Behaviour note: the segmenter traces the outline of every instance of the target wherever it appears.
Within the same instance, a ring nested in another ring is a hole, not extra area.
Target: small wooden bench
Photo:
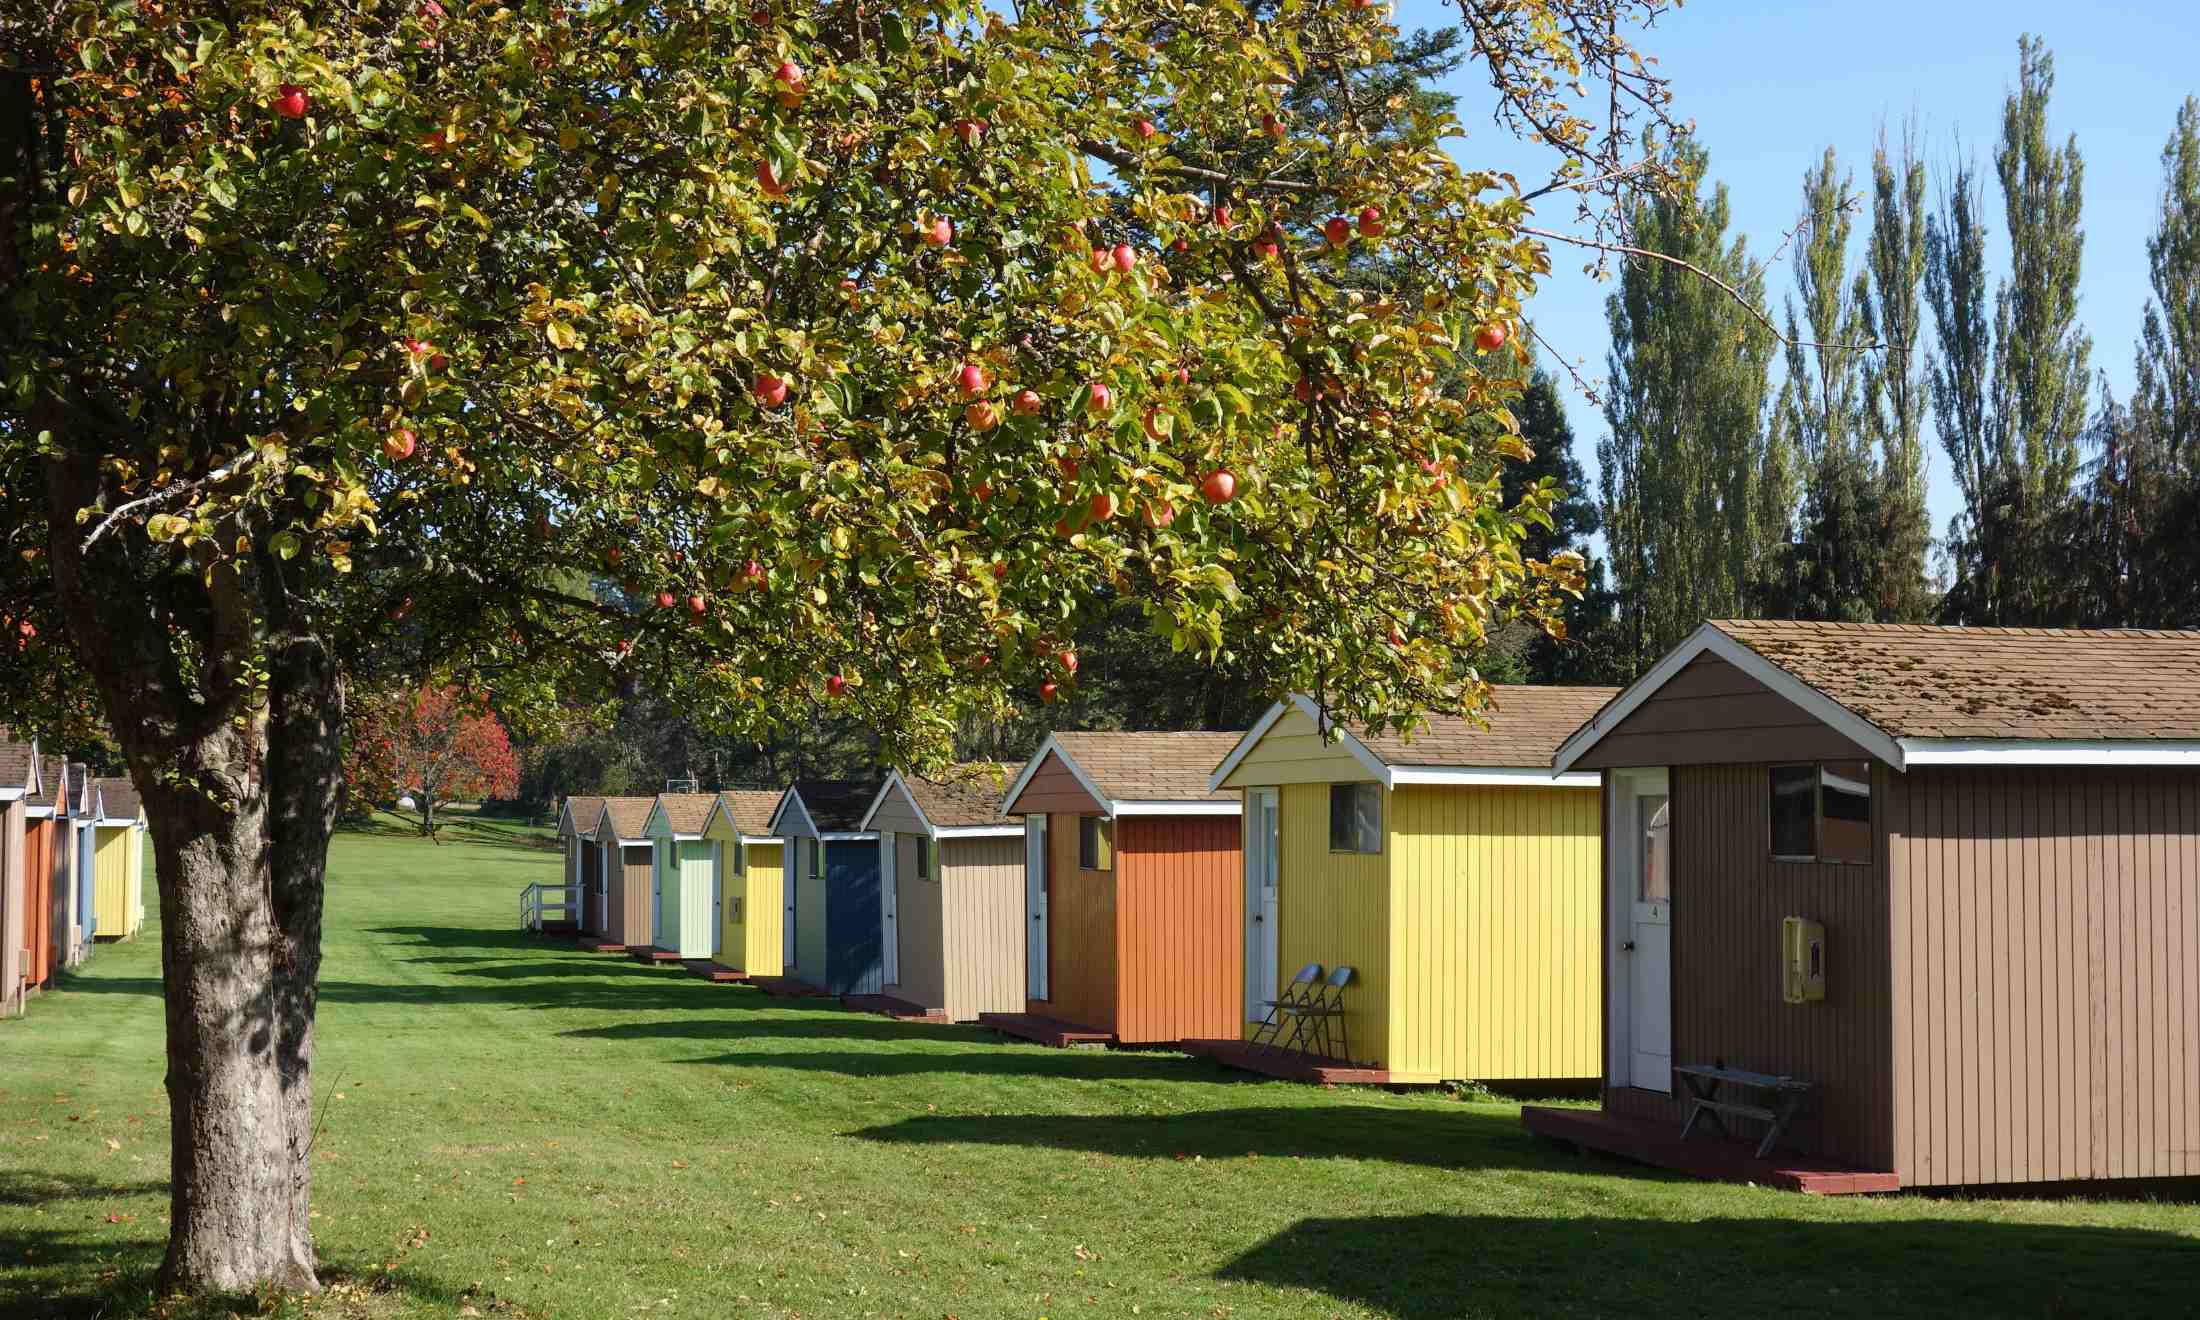
[[[1766,1122],[1768,1127],[1754,1154],[1761,1159],[1772,1149],[1815,1088],[1816,1084],[1787,1075],[1775,1075],[1716,1065],[1684,1065],[1673,1068],[1687,1089],[1691,1107],[1680,1136],[1684,1141],[1704,1118],[1723,1136],[1733,1136],[1724,1119],[1729,1116]],[[1763,1093],[1769,1103],[1753,1103],[1720,1097],[1722,1086]]]

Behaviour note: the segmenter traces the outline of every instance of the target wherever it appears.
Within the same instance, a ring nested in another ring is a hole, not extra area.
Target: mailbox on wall
[[[1781,941],[1784,1003],[1796,1004],[1821,1001],[1825,998],[1825,932],[1821,923],[1797,916],[1783,918]]]

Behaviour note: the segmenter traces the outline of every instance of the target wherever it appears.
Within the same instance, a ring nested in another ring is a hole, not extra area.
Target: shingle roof
[[[621,840],[643,840],[648,815],[655,799],[651,797],[607,797],[602,800],[614,833]]]
[[[936,829],[1021,824],[1019,819],[1007,817],[1001,812],[1002,796],[1017,767],[991,762],[966,762],[947,767],[935,778],[926,778],[903,772],[901,782],[928,822]]]
[[[862,819],[879,786],[878,781],[840,780],[798,780],[793,785],[812,821],[821,833],[860,832]]]
[[[714,793],[665,793],[655,800],[660,806],[673,834],[680,835],[699,835],[705,826],[710,808],[718,795]]]
[[[92,808],[94,784],[89,772],[89,767],[84,763],[71,763],[69,767],[70,782],[72,791],[71,810],[74,815],[88,815]]]
[[[140,813],[141,805],[139,795],[132,781],[126,777],[97,779],[96,787],[101,797],[103,814],[107,818],[134,818]]]
[[[575,832],[584,834],[593,832],[600,823],[601,814],[605,798],[595,795],[572,795],[567,798],[563,815],[570,819],[572,828]]]
[[[736,831],[740,834],[750,836],[768,836],[771,817],[781,796],[780,792],[769,790],[737,790],[726,790],[718,795],[724,802],[727,813]]]
[[[1895,737],[2039,741],[2200,740],[2200,631],[2020,629],[1767,621],[1715,621],[1711,626]]]
[[[14,741],[12,733],[4,727],[0,727],[0,789],[27,789],[32,777],[34,747],[30,743]]]
[[[1237,793],[1212,790],[1208,785],[1209,776],[1241,739],[1241,733],[1181,732],[1059,732],[1052,735],[1057,745],[1104,795],[1113,801],[1238,801]]]
[[[41,758],[41,804],[58,806],[65,814],[70,804],[68,790],[68,768],[66,762],[59,756]]]
[[[1453,715],[1433,714],[1409,738],[1391,733],[1373,735],[1354,727],[1354,735],[1388,766],[1401,767],[1466,768],[1549,768],[1559,745],[1620,691],[1611,687],[1496,685],[1480,720]]]

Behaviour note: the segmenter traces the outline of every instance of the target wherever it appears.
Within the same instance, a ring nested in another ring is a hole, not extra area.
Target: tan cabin
[[[653,797],[605,797],[594,835],[605,879],[604,922],[596,947],[611,953],[645,948],[651,945],[655,870],[653,844],[645,830],[654,801]]]
[[[1021,821],[1004,815],[998,803],[1012,768],[987,761],[951,766],[934,779],[895,770],[881,786],[861,823],[862,830],[879,832],[886,902],[884,999],[895,1014],[970,1021],[987,1012],[1018,1013],[1025,1007],[1026,975],[1024,827]]]

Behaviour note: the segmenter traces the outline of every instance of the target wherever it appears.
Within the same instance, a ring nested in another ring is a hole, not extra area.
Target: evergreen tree
[[[2004,465],[1989,426],[1988,383],[1992,365],[1992,326],[1986,312],[1984,193],[1971,162],[1962,161],[1944,190],[1928,223],[1925,291],[1933,315],[1936,347],[1926,360],[1929,390],[1938,438],[1949,459],[1963,509],[1948,528],[1947,552],[1955,580],[1950,595],[1974,598],[1993,554],[1983,541],[1993,522],[1984,516],[1992,492],[1998,488]],[[1961,618],[1950,602],[1949,613]]]
[[[1624,672],[1613,653],[1612,621],[1617,598],[1608,586],[1602,562],[1589,557],[1590,541],[1601,529],[1601,514],[1575,450],[1575,437],[1554,377],[1539,367],[1514,411],[1531,456],[1527,461],[1509,464],[1501,474],[1506,503],[1517,506],[1524,491],[1547,479],[1567,494],[1551,506],[1552,526],[1530,528],[1523,551],[1542,560],[1570,549],[1588,559],[1588,583],[1580,599],[1568,603],[1562,618],[1566,635],[1560,640],[1536,630],[1520,650],[1516,669],[1505,676],[1536,683],[1608,683],[1618,681]]]
[[[2137,355],[2136,406],[2148,416],[2148,424],[2160,439],[2164,462],[2189,479],[2200,473],[2200,98],[2188,97],[2179,109],[2174,130],[2162,153],[2163,181],[2158,227],[2146,246],[2153,296],[2146,310]]]
[[[1665,195],[1634,205],[1628,218],[1636,245],[1688,262],[1738,292],[1748,308],[1696,272],[1647,258],[1628,263],[1606,308],[1612,339],[1605,413],[1610,435],[1598,448],[1605,528],[1619,594],[1615,649],[1626,673],[1639,672],[1706,618],[1746,614],[1751,590],[1788,539],[1794,479],[1785,436],[1765,427],[1767,379],[1775,335],[1750,309],[1763,307],[1763,274],[1741,237],[1726,240],[1729,209],[1724,186],[1703,190],[1708,158],[1699,144],[1684,139],[1675,152],[1676,186]]]
[[[1925,561],[1931,546],[1923,430],[1928,404],[1920,288],[1927,260],[1926,170],[1917,153],[1914,129],[1906,126],[1899,160],[1891,158],[1883,132],[1874,154],[1872,223],[1866,249],[1867,282],[1860,302],[1864,337],[1879,342],[1879,353],[1866,363],[1862,420],[1866,442],[1876,449],[1879,463],[1880,569],[1874,616],[1883,621],[1923,621],[1934,607]]]

